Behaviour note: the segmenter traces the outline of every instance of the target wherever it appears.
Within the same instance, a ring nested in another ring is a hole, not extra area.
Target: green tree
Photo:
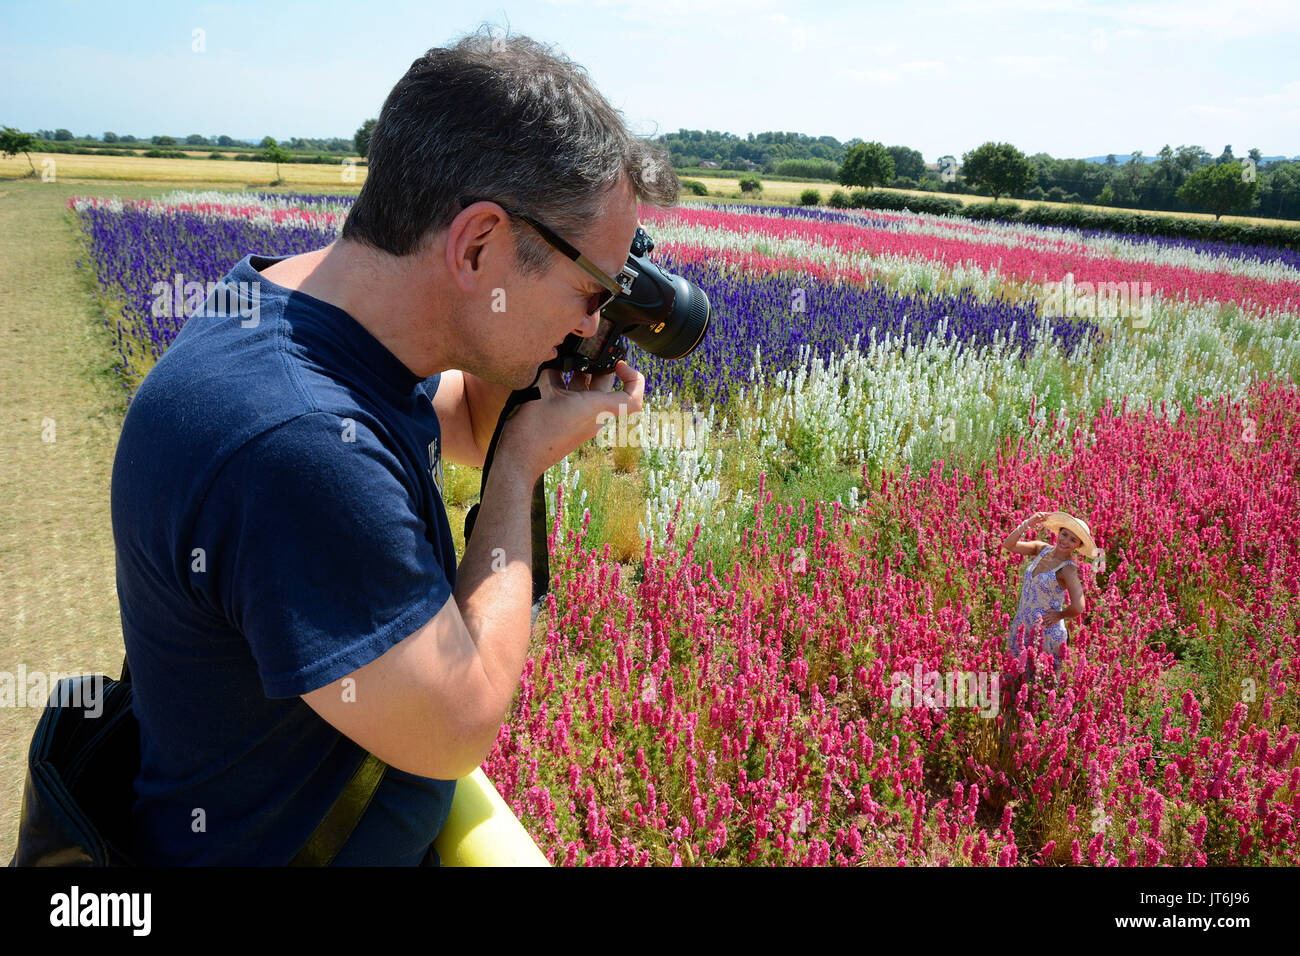
[[[53,138],[55,141],[68,142],[74,140],[74,135],[67,129],[60,128],[55,131]]]
[[[1181,145],[1176,150],[1175,162],[1190,175],[1198,170],[1211,160],[1211,154],[1198,145],[1191,146]]]
[[[1300,214],[1300,162],[1275,163],[1270,166],[1261,183],[1261,205],[1269,214],[1280,217],[1293,218]]]
[[[118,135],[114,132],[110,131],[105,131],[103,134],[102,139],[104,143],[117,143],[119,139]]]
[[[221,147],[230,147],[235,145],[234,140],[229,135],[223,134],[218,136],[216,140],[217,145]]]
[[[1010,143],[986,142],[973,151],[963,154],[962,172],[966,181],[974,186],[989,189],[995,202],[1004,194],[1015,194],[1027,189],[1036,179],[1036,172],[1030,160]]]
[[[172,146],[176,145],[176,141],[173,137],[165,135],[156,135],[151,138],[152,144],[156,146]]]
[[[24,154],[28,159],[31,170],[30,175],[35,175],[36,171],[29,152],[35,143],[35,137],[31,134],[22,132],[12,127],[4,126],[0,133],[0,153],[6,157],[15,156],[19,153]]]
[[[1259,184],[1255,181],[1244,181],[1242,163],[1234,161],[1208,166],[1191,175],[1177,192],[1179,198],[1190,205],[1202,207],[1213,213],[1217,221],[1224,212],[1249,208],[1256,195]]]
[[[889,146],[887,151],[894,162],[896,177],[902,177],[919,181],[926,171],[923,156],[919,151],[903,146]]]
[[[757,193],[762,191],[762,185],[758,176],[754,175],[748,175],[740,178],[738,182],[740,190],[746,193],[753,192]]]
[[[376,121],[377,120],[372,118],[365,121],[359,129],[355,132],[353,139],[353,143],[357,153],[363,158],[367,157],[369,144]]]
[[[894,179],[894,161],[881,142],[873,142],[856,144],[847,151],[839,172],[839,183],[848,186],[862,186],[868,189],[877,185],[888,185]]]
[[[284,148],[280,146],[274,138],[266,136],[261,143],[262,149],[261,156],[267,161],[273,162],[276,166],[276,177],[271,185],[277,185],[283,182],[280,175],[279,164],[291,162],[292,157]]]
[[[189,134],[185,141],[187,145],[203,146],[210,145],[209,140],[201,134]]]

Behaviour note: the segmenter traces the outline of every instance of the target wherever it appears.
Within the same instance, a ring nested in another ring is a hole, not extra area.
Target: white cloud
[[[990,62],[1015,69],[1034,71],[1044,70],[1056,65],[1067,62],[1065,57],[1054,55],[1003,55],[990,58]]]
[[[898,73],[886,70],[861,70],[850,68],[840,68],[835,71],[835,77],[871,86],[891,86],[901,84],[901,78]]]

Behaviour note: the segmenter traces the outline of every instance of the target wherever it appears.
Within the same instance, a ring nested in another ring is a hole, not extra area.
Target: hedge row
[[[1024,208],[1018,203],[1009,201],[962,204],[959,200],[935,195],[910,195],[896,192],[855,190],[849,195],[849,204],[854,208],[901,210],[982,220],[994,219],[1003,221],[1091,230],[1105,230],[1123,234],[1270,246],[1300,251],[1300,228],[1292,226],[1252,225],[1183,217],[1088,209],[1078,205],[1056,205],[1034,204]]]
[[[86,155],[117,156],[143,156],[147,158],[189,159],[210,158],[225,158],[237,161],[256,162],[266,161],[263,152],[239,153],[223,156],[219,150],[215,150],[206,157],[191,154],[178,147],[162,147],[143,145],[140,150],[121,148],[90,148],[58,141],[38,140],[31,146],[31,152]],[[297,164],[327,164],[342,165],[343,157],[324,154],[308,155],[291,155],[289,162]],[[355,159],[358,166],[366,166],[366,159]],[[198,147],[183,147],[197,152]]]
[[[83,146],[70,144],[66,142],[43,140],[38,139],[33,143],[30,152],[43,153],[118,156],[134,156],[139,154],[131,149],[121,148],[90,148]]]

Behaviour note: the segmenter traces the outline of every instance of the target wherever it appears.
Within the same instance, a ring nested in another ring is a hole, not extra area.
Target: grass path
[[[74,266],[80,252],[65,201],[75,193],[138,195],[153,191],[120,184],[104,187],[0,180],[0,407],[3,417],[0,439],[0,582],[0,672],[44,671],[120,673],[122,649],[109,504],[111,465],[125,410],[124,394],[113,373],[115,357],[94,305],[91,284]],[[27,752],[41,707],[0,706],[0,864],[9,863],[16,838]]]

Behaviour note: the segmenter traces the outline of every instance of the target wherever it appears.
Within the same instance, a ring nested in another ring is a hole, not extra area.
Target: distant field
[[[839,189],[849,191],[850,187],[827,181],[816,182],[769,179],[760,176],[763,189],[752,201],[760,202],[797,203],[802,191],[809,188],[818,190],[821,194],[821,205],[825,204],[832,190]],[[738,177],[725,178],[707,174],[701,175],[690,170],[677,170],[680,179],[697,179],[709,189],[709,197],[682,196],[687,199],[740,198],[750,202],[752,194],[740,194]],[[1010,200],[1024,206],[1040,204],[1050,206],[1080,205],[1084,208],[1105,212],[1121,212],[1211,220],[1212,214],[1135,209],[1085,204],[1070,204],[1028,200]],[[885,189],[881,191],[914,195],[943,196],[957,200],[964,205],[991,201],[991,197],[965,194],[952,194],[903,189]],[[1268,218],[1224,215],[1220,221],[1245,224],[1298,226],[1300,221]]]
[[[146,157],[113,157],[71,154],[32,153],[31,157],[39,175],[44,160],[52,160],[57,182],[117,181],[158,183],[207,184],[240,187],[250,185],[265,186],[276,177],[273,163],[227,160],[150,158]],[[357,190],[366,177],[366,167],[354,167],[355,182],[343,180],[344,169],[341,165],[285,163],[278,168],[287,186],[334,187],[345,190]],[[0,159],[0,177],[16,178],[31,170],[25,156]]]
[[[275,177],[275,166],[271,163],[228,160],[115,157],[72,154],[31,153],[32,161],[39,173],[45,159],[53,160],[56,181],[69,183],[114,181],[164,185],[173,183],[196,186],[229,187],[268,186]],[[835,183],[761,178],[763,187],[760,194],[743,194],[739,187],[739,177],[699,176],[710,192],[707,197],[692,197],[683,191],[682,199],[728,199],[765,204],[797,204],[804,189],[814,188],[820,193],[823,206],[833,190],[847,188]],[[285,164],[279,166],[286,187],[307,187],[348,192],[358,190],[366,178],[366,167],[355,166],[353,182],[343,180],[344,167],[330,164]],[[0,178],[18,178],[31,169],[23,156],[0,159]],[[1085,205],[1088,209],[1186,217],[1213,220],[1210,214],[1180,213]],[[1300,226],[1300,221],[1224,215],[1222,222]],[[940,194],[914,190],[887,190],[912,195],[947,195],[965,204],[989,201],[989,197],[960,194]],[[691,171],[677,171],[680,179],[694,178]],[[210,150],[198,150],[193,154],[205,157]],[[1015,200],[1025,206],[1033,201]],[[1043,205],[1067,205],[1044,201]]]

